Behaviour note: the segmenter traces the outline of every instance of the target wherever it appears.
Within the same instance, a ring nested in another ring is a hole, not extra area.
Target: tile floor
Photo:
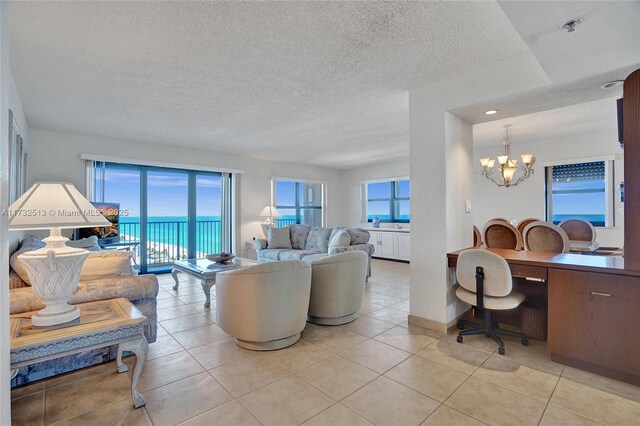
[[[532,341],[530,347],[523,347],[515,340],[507,341],[507,356],[497,355],[493,342],[483,337],[470,337],[460,346],[452,335],[442,336],[424,329],[408,326],[409,265],[377,260],[373,264],[374,275],[368,285],[361,314],[355,322],[340,327],[325,327],[308,324],[299,343],[283,350],[265,353],[252,352],[240,348],[215,323],[215,309],[203,309],[204,298],[198,284],[183,275],[180,290],[173,292],[171,275],[160,275],[158,342],[150,345],[149,357],[140,383],[148,402],[144,409],[133,410],[130,396],[130,378],[125,374],[117,374],[113,362],[13,390],[12,413],[14,424],[115,425],[169,425],[181,423],[192,425],[230,424],[235,425],[439,425],[510,424],[514,425],[609,424],[640,424],[640,388],[550,362],[544,344]]]

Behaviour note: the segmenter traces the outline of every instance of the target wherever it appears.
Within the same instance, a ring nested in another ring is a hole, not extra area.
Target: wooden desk
[[[624,270],[624,258],[611,256],[586,256],[578,254],[554,254],[495,249],[485,249],[506,258],[514,276],[529,277],[546,280],[548,287],[548,348],[554,361],[631,383],[640,386],[640,307],[640,271]],[[448,253],[448,265],[455,269],[459,252]]]

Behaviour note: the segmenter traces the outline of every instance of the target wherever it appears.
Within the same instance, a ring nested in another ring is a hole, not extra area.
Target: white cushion
[[[290,236],[290,232],[288,227],[277,228],[272,227],[268,229],[268,249],[290,249],[292,248]]]
[[[329,243],[328,248],[328,254],[333,255],[331,254],[335,254],[335,249],[339,247],[346,247],[350,245],[351,240],[350,236],[346,230],[340,230],[334,234]]]
[[[85,249],[89,251],[100,251],[102,250],[98,243],[98,239],[96,235],[88,237],[77,240],[70,240],[66,242],[66,245],[70,247],[79,248]]]
[[[131,264],[132,252],[111,250],[112,251],[91,252],[87,258],[82,269],[80,280],[90,280],[99,278],[108,275],[133,275]]]
[[[498,297],[484,296],[483,302],[486,309],[493,310],[509,310],[518,307],[523,301],[525,297],[522,293],[516,292],[512,292],[508,295],[503,297]],[[467,290],[462,287],[458,287],[456,291],[456,296],[463,301],[472,305],[476,306],[476,293]]]

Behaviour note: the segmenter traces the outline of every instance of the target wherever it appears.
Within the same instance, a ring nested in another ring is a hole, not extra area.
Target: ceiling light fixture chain
[[[533,166],[535,162],[535,157],[531,154],[521,154],[522,165],[518,167],[518,160],[511,157],[511,140],[509,136],[509,129],[512,125],[505,125],[505,138],[503,141],[503,155],[497,156],[498,164],[496,168],[495,160],[488,157],[479,159],[483,168],[482,175],[495,184],[500,187],[507,187],[516,186],[524,180],[530,177],[534,172]],[[514,181],[513,178],[517,170],[522,170],[521,176]]]

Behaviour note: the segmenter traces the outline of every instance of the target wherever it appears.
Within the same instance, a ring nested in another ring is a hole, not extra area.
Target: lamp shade
[[[53,182],[37,182],[8,208],[9,216],[8,222],[10,230],[33,230],[57,228],[105,227],[112,225],[71,183]]]
[[[268,218],[277,217],[281,217],[281,215],[277,210],[275,206],[271,205],[266,205],[262,210],[258,216],[261,217],[270,217]]]

